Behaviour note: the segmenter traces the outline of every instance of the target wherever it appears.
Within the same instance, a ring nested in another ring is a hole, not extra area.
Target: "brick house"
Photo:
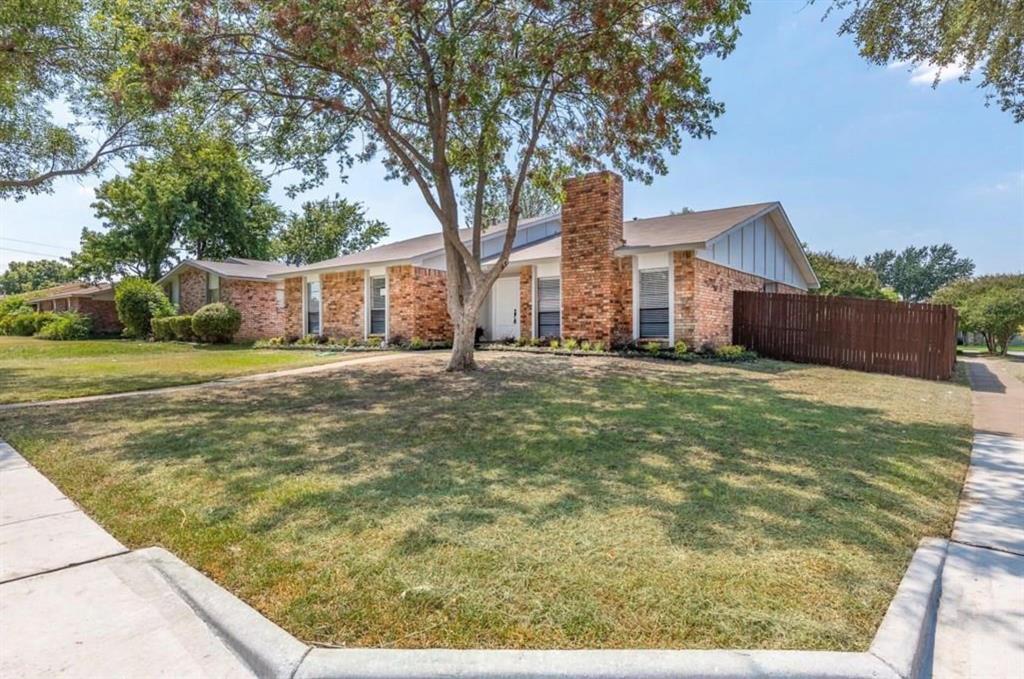
[[[95,285],[79,282],[75,282],[32,292],[27,295],[26,303],[38,311],[64,312],[75,311],[92,317],[93,331],[99,333],[120,333],[123,327],[118,318],[114,298],[114,288],[109,282]]]
[[[238,258],[230,258],[224,261],[202,260],[187,260],[180,263],[158,281],[171,301],[182,314],[191,314],[208,303],[223,302],[239,310],[241,317],[241,326],[235,339],[244,341],[285,335],[285,282],[270,275],[288,273],[296,268],[280,263]]]
[[[634,340],[686,341],[690,346],[719,345],[731,342],[732,298],[734,289],[803,293],[819,284],[786,213],[778,201],[636,220],[623,221],[622,177],[610,172],[600,172],[568,180],[562,213],[521,221],[508,267],[496,282],[480,314],[479,324],[487,339],[560,336],[618,344]],[[449,340],[452,331],[445,300],[445,258],[441,233],[435,233],[268,275],[283,285],[280,330],[282,335],[324,334],[336,337]],[[481,242],[484,264],[498,256],[505,232],[499,227],[486,231]],[[472,232],[466,229],[462,236],[468,243]]]

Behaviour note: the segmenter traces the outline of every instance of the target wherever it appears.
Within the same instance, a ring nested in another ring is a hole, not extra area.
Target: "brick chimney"
[[[565,197],[561,215],[561,239],[562,333],[564,337],[602,341],[609,345],[630,334],[631,310],[631,273],[624,261],[614,256],[614,250],[623,244],[623,183],[620,175],[607,171],[602,171],[567,180],[564,185]]]

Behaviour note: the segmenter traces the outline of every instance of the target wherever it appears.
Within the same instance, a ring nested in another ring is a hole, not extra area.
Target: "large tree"
[[[862,56],[871,62],[881,65],[903,62],[937,68],[936,85],[943,72],[953,72],[963,80],[969,79],[974,71],[981,71],[980,87],[989,90],[989,97],[996,99],[1002,110],[1009,112],[1017,123],[1024,122],[1024,1],[1015,0],[832,0],[831,9],[847,13],[840,26],[839,33],[853,35]]]
[[[662,154],[679,152],[684,136],[707,137],[724,107],[713,99],[700,62],[707,57],[728,55],[738,35],[737,23],[748,8],[747,0],[572,0],[378,0],[275,0],[256,2],[182,0],[178,16],[149,27],[154,39],[140,55],[141,74],[159,100],[195,88],[216,92],[225,106],[234,106],[237,122],[265,136],[269,158],[296,164],[305,172],[304,186],[327,178],[326,160],[337,154],[343,166],[381,154],[390,177],[415,184],[441,227],[447,263],[447,306],[455,328],[449,370],[474,369],[473,346],[479,310],[509,257],[521,214],[521,197],[527,180],[545,186],[574,171],[611,165],[630,179],[646,181],[667,170]],[[495,183],[509,184],[502,217],[507,224],[503,248],[494,265],[481,265],[481,236],[486,223],[487,189]],[[473,231],[467,239],[460,237],[459,193],[473,195],[466,221]]]
[[[155,281],[182,255],[195,259],[236,257],[269,258],[272,233],[280,216],[279,210],[266,198],[269,184],[234,145],[222,137],[202,132],[178,130],[177,135],[165,150],[151,159],[143,158],[131,163],[128,175],[107,180],[96,191],[95,214],[103,225],[103,231],[83,229],[80,250],[71,257],[78,276],[93,279],[108,279],[119,276],[136,276]]]
[[[982,334],[990,352],[1005,355],[1012,337],[1020,332],[1024,324],[1024,275],[991,275],[969,280],[960,280],[944,287],[936,293],[932,301],[956,306],[959,313],[961,329]]]
[[[26,194],[49,190],[55,178],[99,171],[109,159],[134,153],[143,143],[149,121],[145,108],[129,103],[116,84],[116,72],[126,64],[118,45],[124,40],[120,24],[99,20],[105,0],[6,0],[0,3],[0,197],[23,198]]]
[[[854,258],[842,258],[829,251],[819,252],[807,251],[808,259],[821,285],[814,292],[816,294],[892,300],[896,299],[896,294],[883,286],[876,272],[866,265],[862,265]]]
[[[898,253],[893,250],[887,250],[865,257],[864,263],[876,272],[882,284],[893,289],[906,301],[919,302],[926,300],[942,287],[956,280],[968,278],[973,274],[974,264],[971,259],[959,257],[956,249],[951,244],[946,244],[915,247],[911,245]]]
[[[304,202],[300,213],[291,213],[275,239],[272,247],[274,256],[289,264],[300,265],[322,261],[369,248],[388,235],[388,228],[382,221],[367,219],[363,205],[335,197],[314,201]]]
[[[10,262],[6,271],[0,275],[0,294],[11,295],[45,288],[69,282],[74,280],[74,274],[71,267],[66,263],[52,259],[34,260],[36,261]]]

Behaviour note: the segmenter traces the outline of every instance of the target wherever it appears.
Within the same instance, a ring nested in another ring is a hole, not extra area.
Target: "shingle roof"
[[[225,260],[184,260],[161,278],[161,282],[184,266],[192,266],[228,278],[237,278],[251,280],[270,280],[271,275],[295,271],[298,267],[277,262],[239,258],[229,258]]]
[[[710,210],[627,221],[624,225],[624,233],[625,247],[657,247],[684,244],[698,244],[707,242],[735,226],[749,220],[778,206],[778,202],[768,202]]]
[[[92,284],[81,282],[74,282],[30,292],[24,295],[26,301],[35,302],[44,301],[53,299],[77,296],[88,296],[109,291],[113,286],[109,283]]]

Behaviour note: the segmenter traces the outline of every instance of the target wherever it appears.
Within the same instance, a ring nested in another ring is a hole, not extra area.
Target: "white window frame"
[[[309,291],[309,283],[317,283],[320,287],[320,291],[318,301],[318,312],[319,324],[318,335],[322,335],[324,328],[323,301],[323,291],[322,282],[319,275],[315,276],[307,276],[303,278],[302,301],[303,336],[311,334],[309,330],[308,305]]]
[[[384,270],[368,270],[365,277],[364,296],[365,321],[364,326],[364,340],[368,339],[372,336],[382,336],[386,342],[389,336],[390,326],[390,281],[386,269]],[[385,303],[384,310],[385,315],[384,320],[384,331],[383,335],[376,335],[371,333],[372,307],[371,309],[372,297],[372,280],[376,278],[384,278],[384,287],[383,294]]]
[[[633,262],[632,309],[632,335],[634,340],[643,339],[664,339],[670,342],[674,342],[676,337],[675,326],[675,259],[673,251],[662,253],[652,253],[648,255],[640,255],[632,257]],[[640,271],[668,270],[668,302],[669,306],[668,333],[668,338],[641,338],[640,333],[639,313],[640,293]]]
[[[286,289],[284,281],[280,281],[275,284],[275,305],[277,310],[283,310],[286,306]],[[321,300],[322,298],[322,290],[321,288]]]

